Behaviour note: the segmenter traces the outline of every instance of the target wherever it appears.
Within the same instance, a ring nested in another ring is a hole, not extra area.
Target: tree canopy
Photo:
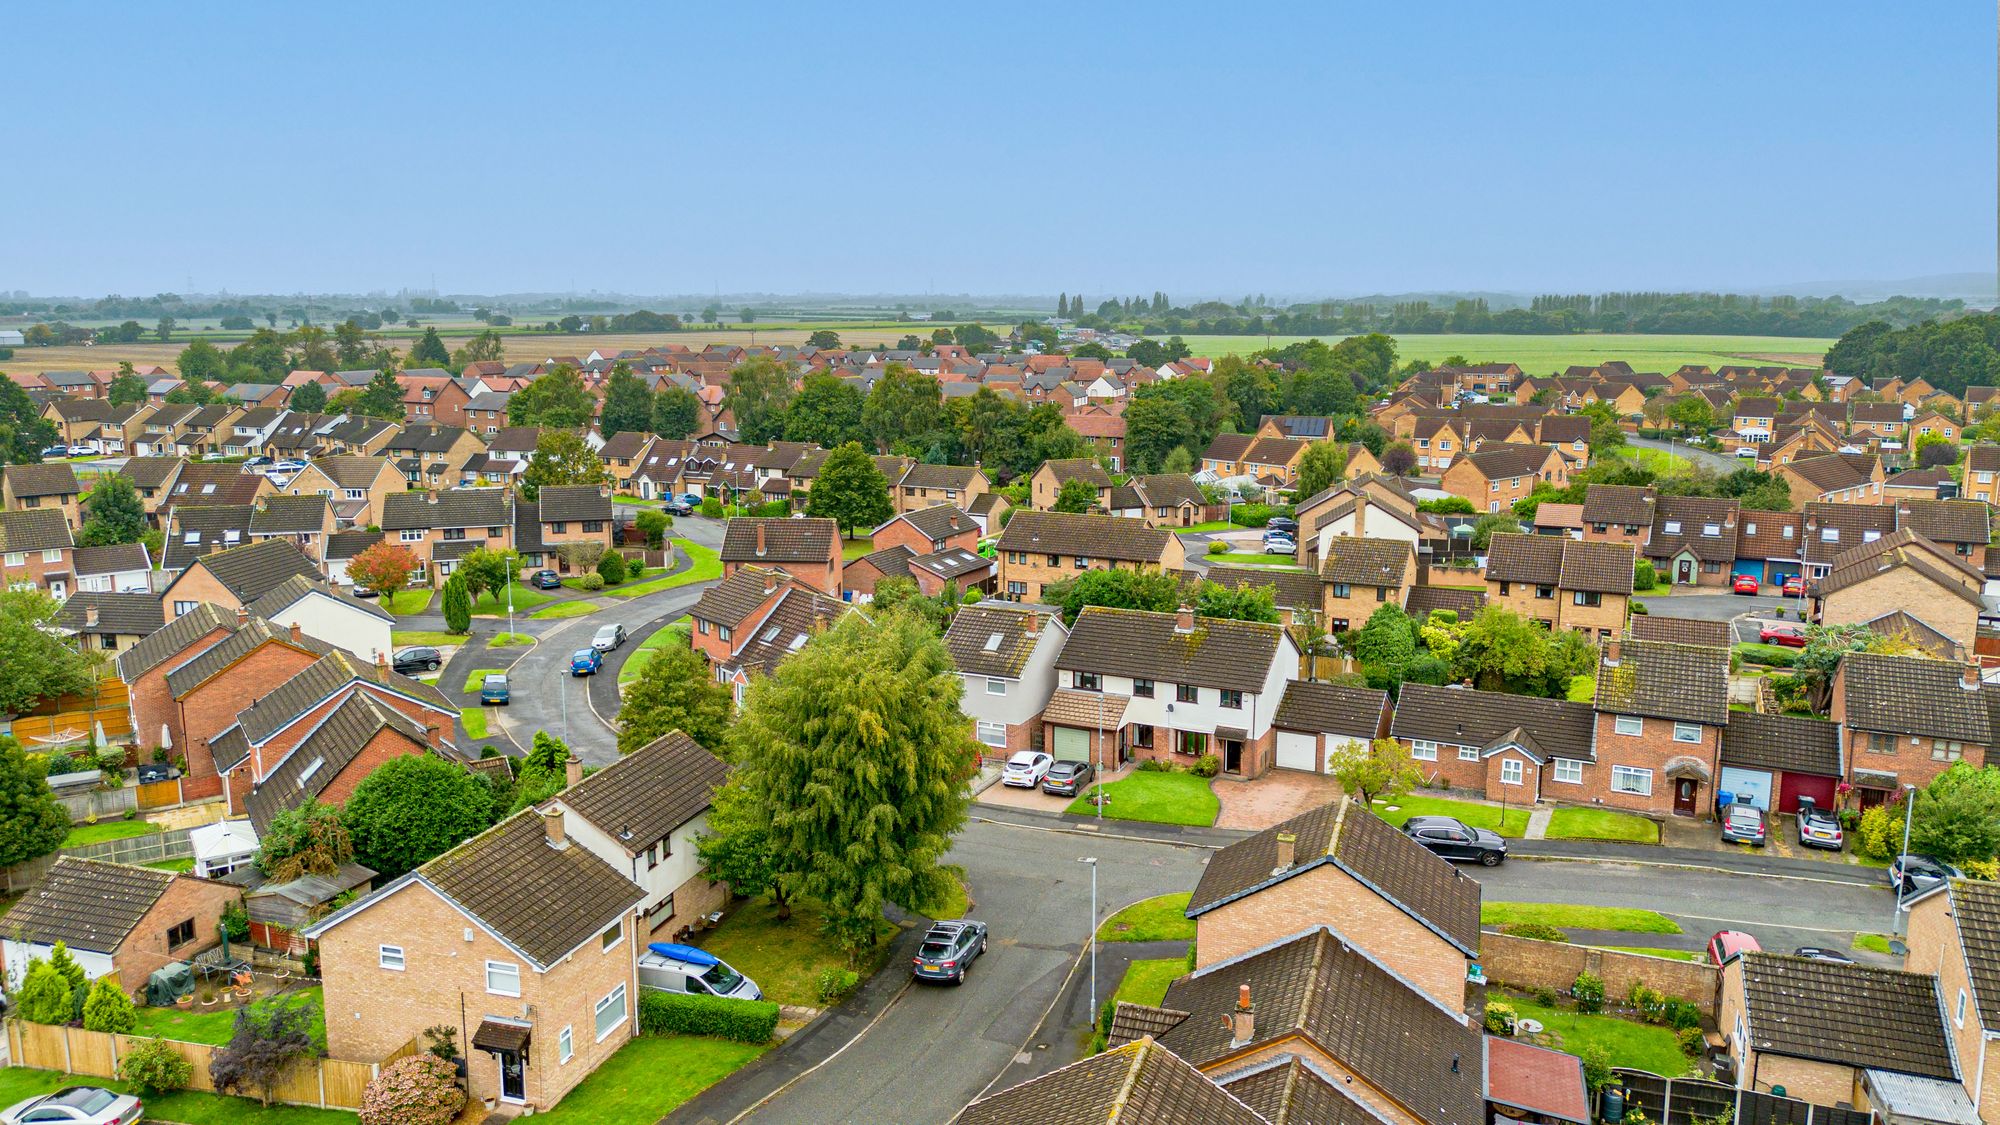
[[[651,650],[653,654],[635,680],[626,687],[619,717],[618,745],[622,754],[631,752],[674,730],[680,730],[705,747],[720,749],[734,710],[730,689],[716,681],[703,656],[682,639],[676,637],[664,645]]]
[[[542,487],[586,485],[603,485],[609,478],[605,464],[579,433],[568,429],[547,429],[539,435],[535,450],[522,476],[519,492],[524,500],[536,501]]]
[[[0,589],[0,712],[18,713],[28,711],[41,701],[61,695],[86,693],[94,685],[99,660],[74,645],[56,627],[63,606],[45,593],[32,588]]]
[[[560,364],[512,394],[508,402],[509,424],[515,427],[545,427],[579,429],[589,425],[595,417],[598,405],[595,397],[584,384],[576,369],[567,364]]]
[[[61,845],[70,828],[69,816],[46,783],[42,769],[28,758],[17,740],[12,735],[0,735],[0,866],[12,866],[49,854]]]
[[[362,780],[344,806],[341,819],[352,838],[356,860],[377,871],[385,883],[439,855],[488,827],[494,820],[494,792],[487,780],[460,765],[428,753],[402,755],[383,764]]]
[[[808,495],[807,515],[834,519],[844,534],[851,536],[856,528],[872,528],[890,519],[894,513],[890,502],[886,478],[858,442],[849,442],[835,449],[826,457]]]

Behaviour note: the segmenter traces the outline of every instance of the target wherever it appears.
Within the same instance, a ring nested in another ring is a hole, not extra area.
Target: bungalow
[[[9,980],[21,981],[30,958],[48,958],[55,944],[63,942],[90,980],[111,975],[127,994],[143,988],[149,975],[175,961],[184,961],[219,942],[218,924],[223,911],[240,900],[237,888],[206,879],[139,866],[60,856],[46,875],[0,919],[0,950]]]

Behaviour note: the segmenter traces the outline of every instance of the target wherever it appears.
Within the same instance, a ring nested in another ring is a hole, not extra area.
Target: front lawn
[[[841,539],[843,561],[850,561],[873,552],[872,537],[859,537]]]
[[[943,901],[927,906],[921,913],[935,921],[955,920],[964,918],[971,908],[972,904],[969,895],[969,889],[962,879],[955,878]]]
[[[1539,1021],[1546,1032],[1555,1037],[1557,1049],[1574,1054],[1593,1044],[1601,1045],[1608,1051],[1610,1066],[1639,1069],[1665,1076],[1677,1076],[1686,1072],[1689,1061],[1680,1049],[1673,1030],[1664,1026],[1649,1025],[1605,1015],[1582,1015],[1567,1009],[1545,1007],[1532,999],[1509,996],[1505,1001],[1516,1009],[1518,1016]]]
[[[1611,946],[1596,947],[1621,952],[1644,955],[1679,961],[1694,962],[1700,960],[1702,955],[1696,951],[1658,948]]]
[[[236,1015],[242,1005],[220,1005],[208,1010],[201,1009],[198,999],[193,1009],[142,1006],[137,1009],[138,1024],[133,1034],[145,1037],[159,1037],[221,1046],[227,1043],[233,1031]],[[264,1008],[281,998],[289,1003],[298,1003],[301,998],[310,1000],[315,1006],[314,1034],[316,1041],[324,1042],[324,1014],[321,988],[313,987],[255,1000],[251,1007]]]
[[[619,671],[618,679],[621,684],[629,682],[637,678],[659,650],[669,644],[685,647],[691,643],[691,624],[685,615],[655,631],[627,656]]]
[[[535,638],[527,634],[503,632],[494,636],[489,642],[489,648],[500,648],[524,646],[531,644]]]
[[[675,549],[687,555],[691,565],[687,570],[637,583],[629,583],[608,592],[614,596],[624,598],[635,597],[689,584],[716,580],[722,576],[722,565],[717,551],[685,539],[675,538],[672,542]]]
[[[482,687],[485,676],[504,674],[506,670],[501,668],[479,668],[473,670],[467,675],[462,688],[462,692],[470,693],[479,691]]]
[[[1075,815],[1095,817],[1100,810],[1089,801],[1090,793],[1103,791],[1111,798],[1102,808],[1103,818],[1198,826],[1212,826],[1219,812],[1219,803],[1207,780],[1188,773],[1135,771],[1124,779],[1104,785],[1095,786],[1070,804],[1066,811]]]
[[[1559,808],[1552,813],[1546,835],[1552,839],[1584,839],[1637,842],[1653,844],[1659,841],[1659,826],[1656,822],[1636,815],[1607,810],[1587,808]]]
[[[1142,941],[1193,940],[1195,936],[1195,922],[1184,915],[1192,894],[1188,892],[1180,892],[1140,901],[1124,908],[1105,921],[1098,931],[1098,941]]]
[[[355,1125],[356,1115],[351,1112],[283,1105],[264,1108],[256,1100],[186,1091],[177,1093],[144,1096],[148,1121],[180,1122],[184,1125]],[[70,1074],[15,1066],[0,1069],[0,1104],[10,1104],[27,1098],[51,1093],[65,1086],[82,1085],[100,1086],[120,1093],[132,1092],[124,1083],[100,1077]]]
[[[1162,1004],[1169,984],[1189,971],[1184,958],[1131,961],[1114,996],[1115,1000],[1153,1006]]]
[[[1296,565],[1294,555],[1268,555],[1260,553],[1237,552],[1217,553],[1204,556],[1209,563],[1214,564],[1261,566],[1297,569],[1304,569]]]
[[[1858,933],[1853,940],[1852,944],[1854,948],[1887,955],[1891,954],[1889,939],[1883,935],[1871,933]]]
[[[575,617],[595,613],[598,607],[588,601],[570,601],[550,605],[529,615],[533,619],[551,619]]]
[[[663,1035],[637,1037],[629,1042],[574,1089],[554,1108],[536,1117],[556,1125],[564,1123],[651,1122],[662,1117],[762,1054],[768,1047],[708,1037]]]
[[[430,588],[416,588],[400,591],[394,595],[385,595],[380,598],[382,608],[394,616],[409,616],[423,613],[428,609],[437,591]]]
[[[464,635],[441,631],[425,630],[394,630],[391,637],[393,645],[397,647],[414,646],[442,647],[462,644],[467,639]]]
[[[1571,904],[1488,901],[1481,906],[1481,924],[1489,926],[1502,926],[1520,923],[1537,923],[1565,930],[1591,930],[1667,934],[1683,933],[1679,925],[1658,912],[1639,908],[1613,907]]]
[[[518,615],[554,600],[553,595],[517,581],[511,584],[513,611]],[[475,616],[506,616],[508,604],[507,587],[496,590],[488,590],[472,603],[471,613]]]
[[[489,736],[488,718],[483,707],[460,709],[461,724],[470,740],[486,740]]]
[[[718,928],[695,939],[695,943],[725,961],[757,983],[766,999],[782,1004],[824,1007],[817,982],[822,969],[855,970],[864,980],[886,959],[894,927],[882,922],[882,939],[862,965],[850,965],[845,954],[820,933],[820,910],[811,903],[795,902],[789,920],[779,921],[775,907],[761,897],[746,902],[730,912]]]
[[[81,824],[73,825],[60,847],[71,848],[158,833],[158,827],[150,822],[135,819],[131,820],[107,820],[92,824]]]
[[[1471,827],[1489,829],[1507,838],[1519,838],[1524,834],[1530,814],[1528,809],[1516,806],[1505,808],[1504,814],[1501,806],[1418,795],[1404,795],[1392,798],[1375,800],[1373,809],[1383,819],[1398,828],[1413,815],[1438,815],[1452,817]]]

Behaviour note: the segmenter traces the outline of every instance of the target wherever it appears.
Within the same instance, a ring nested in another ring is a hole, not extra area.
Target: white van
[[[639,985],[645,989],[753,1000],[762,1000],[762,992],[754,982],[715,956],[697,947],[672,943],[652,943],[637,961]]]

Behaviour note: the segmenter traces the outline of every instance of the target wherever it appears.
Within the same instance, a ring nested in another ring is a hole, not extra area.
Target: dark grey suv
[[[955,984],[963,984],[972,961],[985,952],[987,944],[987,928],[985,923],[972,920],[936,922],[926,934],[917,954],[913,959],[913,975],[920,980],[949,981]]]
[[[1475,861],[1485,866],[1496,866],[1505,860],[1507,852],[1505,840],[1490,830],[1473,828],[1454,818],[1441,816],[1412,816],[1403,824],[1403,831],[1417,842],[1442,858],[1449,860]]]

